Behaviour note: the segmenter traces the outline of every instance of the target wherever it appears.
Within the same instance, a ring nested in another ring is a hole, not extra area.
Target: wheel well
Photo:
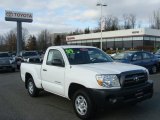
[[[31,79],[32,77],[33,76],[29,73],[26,73],[25,78],[25,86],[27,90],[27,83],[30,77]]]
[[[85,88],[84,86],[76,83],[71,83],[69,87],[69,90],[68,95],[71,100],[73,96],[76,91],[80,89]]]

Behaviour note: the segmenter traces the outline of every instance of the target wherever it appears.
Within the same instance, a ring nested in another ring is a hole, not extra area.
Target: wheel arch
[[[86,87],[80,84],[76,83],[71,83],[69,87],[68,94],[69,99],[72,99],[74,94],[77,90],[85,88],[83,89],[87,88]]]
[[[25,76],[25,87],[27,90],[27,83],[29,79],[29,78],[33,78],[31,74],[30,73],[26,73]]]

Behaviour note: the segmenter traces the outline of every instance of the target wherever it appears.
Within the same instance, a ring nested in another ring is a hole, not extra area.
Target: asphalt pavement
[[[0,73],[0,120],[78,120],[78,119],[73,110],[71,101],[68,100],[64,98],[45,92],[41,92],[40,96],[36,98],[32,98],[28,95],[27,91],[24,86],[24,83],[21,81],[19,72],[12,73],[8,73],[2,72],[4,73]],[[154,74],[156,75],[151,75],[150,77],[154,82],[154,94],[153,98],[142,102],[134,106],[121,106],[114,108],[109,108],[104,111],[99,111],[94,119],[97,120],[151,120],[159,120],[160,118],[160,74]]]

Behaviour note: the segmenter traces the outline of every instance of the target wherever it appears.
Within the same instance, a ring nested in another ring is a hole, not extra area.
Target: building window
[[[81,46],[82,45],[86,46],[86,40],[82,40],[81,42]]]
[[[144,40],[150,40],[150,38],[148,37],[144,37]]]
[[[142,50],[143,48],[143,37],[133,37],[133,48]]]
[[[133,48],[132,46],[133,42],[132,41],[132,37],[124,37],[123,40],[123,48],[127,50]]]
[[[159,49],[160,49],[160,37],[158,37],[157,36],[156,41],[155,47]]]
[[[115,42],[113,38],[111,39],[107,39],[107,49],[111,49],[115,48]]]
[[[81,41],[76,41],[76,45],[81,45]]]
[[[100,40],[98,39],[96,39],[92,41],[92,45],[95,47],[101,48],[100,47]]]
[[[92,40],[87,40],[86,43],[87,46],[92,46]]]
[[[123,48],[127,49],[131,49],[132,47],[132,41],[123,41]]]
[[[123,48],[123,42],[122,38],[115,38],[115,48],[118,49],[118,50]]]
[[[144,43],[142,44],[145,46],[143,46],[145,50],[153,50],[155,45],[155,37],[146,37],[145,35],[144,39]]]

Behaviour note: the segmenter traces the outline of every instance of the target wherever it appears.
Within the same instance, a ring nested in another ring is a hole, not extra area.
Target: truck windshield
[[[0,57],[10,57],[8,53],[0,53]]]
[[[106,54],[100,50],[96,48],[68,48],[63,50],[65,51],[65,52],[68,58],[69,62],[71,65],[84,64],[97,63],[112,62],[114,61]]]

